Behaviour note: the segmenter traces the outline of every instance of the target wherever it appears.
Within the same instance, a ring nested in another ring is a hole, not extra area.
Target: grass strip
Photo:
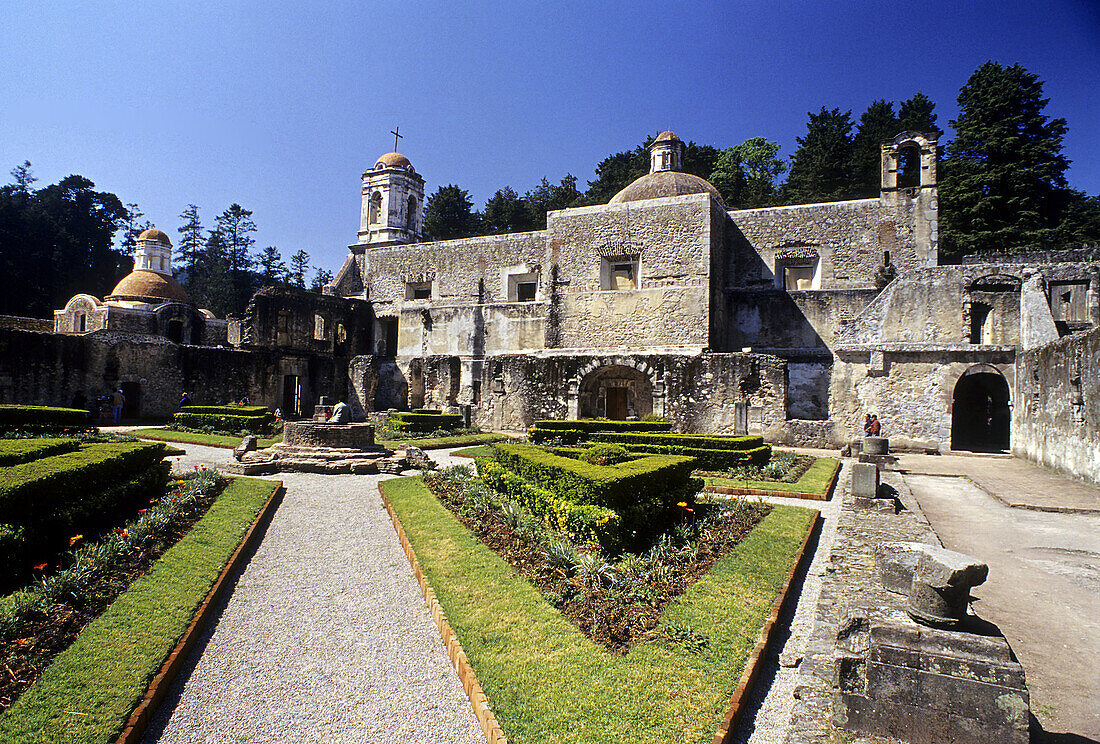
[[[146,428],[135,430],[129,433],[139,438],[144,439],[195,444],[225,448],[234,448],[240,444],[242,437],[233,435],[221,435],[190,432],[174,431],[161,428]],[[258,437],[258,447],[263,448],[271,446],[282,441],[282,433],[272,437]]]
[[[400,439],[378,440],[378,444],[389,449],[407,446],[414,446],[425,450],[483,444],[511,439],[507,434],[489,432],[487,433],[458,435],[445,437],[426,437],[415,439]]]
[[[486,457],[491,457],[493,453],[491,448],[485,445],[477,445],[479,446],[469,447],[453,451],[451,455],[460,457],[473,458],[485,456]]]
[[[397,479],[381,484],[402,522],[424,570],[475,671],[496,716],[511,742],[547,744],[709,742],[719,727],[746,660],[815,518],[812,510],[778,506],[732,552],[667,608],[662,622],[690,628],[696,638],[706,639],[702,648],[661,638],[635,646],[626,656],[614,656],[589,640],[516,572],[466,530],[417,479]]]
[[[167,656],[189,624],[194,613],[277,485],[270,481],[242,478],[233,480],[193,529],[161,558],[146,575],[136,580],[101,616],[87,626],[70,648],[58,655],[40,678],[0,718],[0,741],[24,744],[53,744],[57,742],[99,744],[114,739]]]
[[[756,480],[746,480],[716,477],[707,477],[703,479],[708,486],[719,486],[737,488],[757,489],[781,494],[787,492],[808,493],[822,495],[826,494],[834,476],[840,466],[840,461],[833,458],[823,457],[817,459],[798,481],[790,483]]]

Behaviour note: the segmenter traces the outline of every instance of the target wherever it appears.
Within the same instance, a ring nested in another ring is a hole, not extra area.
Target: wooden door
[[[627,416],[627,396],[628,390],[625,388],[607,388],[606,393],[606,417],[613,420],[625,420]]]

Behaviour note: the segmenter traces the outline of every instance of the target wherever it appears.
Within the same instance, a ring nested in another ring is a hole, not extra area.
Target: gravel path
[[[485,742],[439,637],[377,491],[377,483],[388,476],[330,476],[283,473],[287,493],[259,547],[211,628],[206,631],[155,717],[143,742],[185,743],[260,742]],[[179,469],[229,460],[229,450],[178,444],[189,453],[176,462]]]

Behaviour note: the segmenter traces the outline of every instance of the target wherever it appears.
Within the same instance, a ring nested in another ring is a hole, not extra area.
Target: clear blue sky
[[[933,99],[948,140],[958,89],[982,62],[1020,63],[1045,81],[1049,115],[1067,118],[1071,186],[1100,194],[1100,2],[1093,0],[892,3],[876,2],[595,2],[583,3],[343,2],[54,2],[10,0],[0,3],[0,167],[6,172],[28,158],[42,186],[75,172],[140,208],[175,240],[179,214],[190,201],[199,205],[206,224],[234,201],[255,212],[258,247],[275,244],[285,257],[304,248],[316,264],[335,271],[357,235],[361,173],[393,145],[389,130],[400,124],[401,148],[426,180],[428,193],[451,182],[469,190],[478,209],[497,188],[531,189],[543,175],[554,181],[571,172],[584,189],[597,161],[666,128],[696,142],[728,147],[758,134],[777,141],[788,158],[809,112],[825,106],[852,110],[855,120],[873,99],[904,100],[919,90]]]

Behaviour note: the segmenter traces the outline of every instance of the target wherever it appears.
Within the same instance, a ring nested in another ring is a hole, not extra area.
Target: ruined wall
[[[90,400],[116,389],[124,382],[140,385],[140,416],[165,419],[176,411],[181,392],[188,391],[196,404],[227,403],[249,394],[253,404],[274,408],[282,406],[283,375],[300,375],[304,408],[308,409],[320,395],[339,396],[348,388],[346,370],[331,358],[317,355],[285,355],[276,350],[243,350],[178,345],[160,337],[103,331],[74,335],[0,329],[0,402],[40,405],[69,405],[79,390]]]
[[[457,306],[453,305],[413,307],[405,305],[399,312],[399,347],[401,356],[426,356],[446,354],[473,356],[527,349],[540,349],[545,346],[546,326],[549,309],[549,302],[517,302],[511,303]]]
[[[9,329],[49,332],[54,329],[54,322],[50,320],[17,316],[0,315],[0,328]]]
[[[1066,473],[1100,482],[1100,329],[1092,329],[1019,354],[1017,364],[1017,394],[1012,419],[1012,450],[1014,454]]]
[[[890,261],[901,274],[926,265],[925,251],[917,245],[915,230],[916,212],[909,200],[896,207],[888,207],[876,198],[841,202],[730,211],[730,216],[736,228],[733,238],[734,246],[750,246],[759,258],[759,264],[744,255],[734,259],[740,264],[734,274],[738,282],[748,286],[765,282],[774,284],[775,258],[777,253],[790,248],[807,248],[815,250],[819,257],[819,288],[851,288],[874,286],[876,272],[884,263],[886,250],[890,253]]]
[[[348,299],[314,293],[288,287],[268,287],[258,292],[251,298],[241,322],[241,345],[250,348],[280,348],[302,353],[335,354],[339,356],[351,356],[369,351],[374,314],[369,303],[356,299]]]
[[[1005,378],[1009,386],[1010,404],[1014,402],[1014,368],[1015,350],[1010,347],[933,346],[917,344],[894,344],[865,347],[840,347],[836,348],[830,387],[830,418],[835,423],[832,444],[839,446],[861,435],[864,414],[877,414],[892,448],[908,448],[949,450],[951,443],[951,414],[955,385],[966,370],[978,364],[987,364],[997,368]]]
[[[792,349],[823,348],[833,346],[852,319],[860,315],[878,292],[873,289],[851,290],[834,290],[788,291],[768,287],[759,289],[736,289],[729,292],[727,301],[729,322],[725,329],[722,349],[739,350],[744,347],[754,347],[764,349]]]

